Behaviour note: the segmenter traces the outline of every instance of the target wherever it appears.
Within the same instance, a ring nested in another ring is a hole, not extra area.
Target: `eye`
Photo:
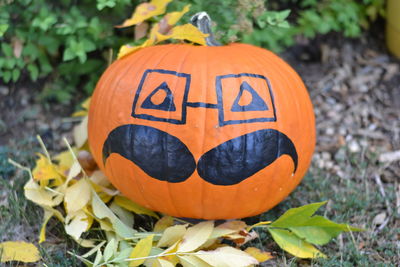
[[[246,73],[239,74],[232,74],[217,76],[216,81],[216,87],[218,100],[219,118],[219,122],[221,126],[225,125],[255,122],[276,121],[275,107],[274,105],[273,94],[268,79],[262,75]]]
[[[167,122],[177,124],[184,124],[186,121],[186,114],[187,98],[190,85],[190,74],[182,73],[168,70],[156,69],[147,69],[144,73],[138,87],[133,105],[132,112],[133,117],[147,120]]]

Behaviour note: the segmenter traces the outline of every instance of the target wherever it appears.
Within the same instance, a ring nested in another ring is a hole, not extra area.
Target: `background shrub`
[[[140,1],[122,0],[83,0],[79,1],[65,0],[56,1],[46,0],[9,0],[0,4],[0,79],[5,83],[14,83],[20,80],[42,81],[39,99],[49,99],[67,103],[78,90],[86,94],[91,93],[101,73],[112,60],[120,45],[133,41],[133,29],[117,29],[113,28],[129,16]],[[324,34],[334,31],[339,32],[348,37],[358,37],[368,26],[369,22],[384,14],[384,0],[265,0],[193,0],[175,1],[169,3],[168,10],[181,10],[186,4],[191,4],[191,10],[181,21],[186,21],[196,12],[207,11],[215,22],[214,26],[217,38],[223,43],[239,41],[264,47],[278,52],[293,44],[296,36],[301,35],[307,38],[312,38],[319,34]]]

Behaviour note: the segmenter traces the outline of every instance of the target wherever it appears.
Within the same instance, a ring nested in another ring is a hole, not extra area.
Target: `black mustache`
[[[176,137],[158,129],[148,126],[130,124],[120,126],[111,131],[103,146],[103,164],[113,152],[131,161],[139,167],[150,176],[156,179],[173,183],[182,182],[189,178],[196,169],[196,164],[194,157],[185,144]],[[197,163],[197,169],[199,176],[208,182],[217,185],[233,185],[241,182],[271,164],[282,155],[288,155],[293,159],[295,173],[298,162],[298,156],[294,144],[285,134],[273,129],[263,129],[234,138],[223,143],[203,154]]]

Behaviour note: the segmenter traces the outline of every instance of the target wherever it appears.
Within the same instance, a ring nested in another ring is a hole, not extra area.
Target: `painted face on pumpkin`
[[[177,183],[185,181],[196,171],[201,178],[214,185],[233,185],[241,182],[273,163],[282,155],[289,155],[294,165],[293,173],[297,171],[298,155],[294,144],[288,136],[276,129],[261,129],[235,137],[220,144],[204,153],[197,161],[188,147],[183,141],[167,132],[151,126],[135,124],[126,124],[117,127],[110,132],[104,143],[102,151],[104,165],[111,154],[116,153],[134,163],[148,175],[155,179],[172,183]],[[143,74],[136,92],[132,107],[131,117],[140,119],[178,125],[183,125],[187,123],[188,109],[214,109],[218,111],[218,127],[222,127],[263,122],[274,122],[278,121],[275,108],[273,90],[267,77],[258,74],[248,73],[226,74],[215,77],[214,101],[208,102],[200,102],[191,97],[191,74],[162,69],[147,69]]]

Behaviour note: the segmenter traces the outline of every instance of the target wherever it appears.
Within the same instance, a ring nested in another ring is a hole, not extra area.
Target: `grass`
[[[275,219],[289,208],[324,200],[329,200],[328,204],[322,208],[320,213],[333,221],[346,223],[366,229],[366,232],[348,234],[344,234],[333,240],[327,245],[319,248],[330,257],[326,259],[308,260],[299,260],[281,251],[266,233],[260,233],[260,240],[256,241],[257,245],[276,252],[274,262],[280,266],[302,266],[306,265],[319,266],[396,266],[400,257],[397,237],[400,233],[400,229],[394,227],[394,221],[399,218],[399,214],[392,215],[392,220],[378,233],[372,219],[386,208],[387,203],[395,203],[395,187],[385,186],[386,197],[382,196],[378,187],[371,177],[371,173],[377,170],[373,155],[368,157],[346,151],[346,157],[339,165],[350,170],[349,175],[346,180],[317,167],[315,162],[301,184],[287,199],[272,210],[259,216],[247,219],[250,221]],[[0,193],[0,240],[22,240],[37,243],[39,228],[41,224],[42,211],[23,197],[23,186],[29,177],[24,173],[14,169],[5,163],[8,157],[15,159],[25,165],[34,166],[34,153],[39,149],[39,145],[30,138],[19,143],[14,148],[1,146],[0,163]],[[69,239],[58,222],[54,220],[49,223],[47,231],[49,243],[45,242],[40,246],[43,262],[48,266],[80,266],[80,262],[66,252],[79,250],[76,243]]]

